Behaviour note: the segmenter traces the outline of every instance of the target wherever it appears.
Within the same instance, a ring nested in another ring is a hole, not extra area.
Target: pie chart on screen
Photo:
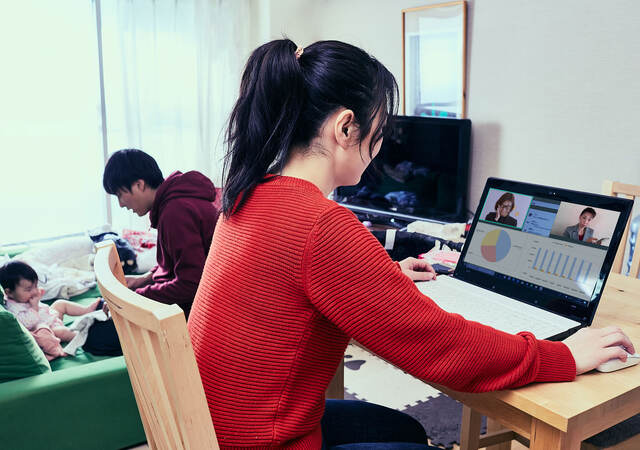
[[[484,237],[481,243],[481,253],[485,260],[492,262],[497,262],[506,257],[510,249],[511,244],[511,240],[508,233],[502,230],[493,230]]]

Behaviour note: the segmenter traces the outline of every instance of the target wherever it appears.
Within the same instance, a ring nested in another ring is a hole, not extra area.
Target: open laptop
[[[470,230],[453,276],[439,276],[435,281],[416,283],[420,290],[445,310],[509,333],[530,331],[539,339],[563,339],[580,328],[591,325],[633,204],[632,200],[493,178],[488,178]],[[582,216],[587,226],[581,237],[577,226]]]

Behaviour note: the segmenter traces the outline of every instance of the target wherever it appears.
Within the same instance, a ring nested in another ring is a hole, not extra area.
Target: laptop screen
[[[525,302],[533,304],[582,322],[591,320],[598,301],[613,260],[632,202],[628,200],[490,178],[485,188],[456,272],[456,276]]]

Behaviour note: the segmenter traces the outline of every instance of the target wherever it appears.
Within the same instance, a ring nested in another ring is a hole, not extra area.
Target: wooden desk
[[[439,386],[435,387],[464,404],[461,450],[469,450],[492,444],[490,440],[480,441],[479,436],[481,415],[485,415],[530,440],[530,448],[534,450],[579,450],[582,441],[640,412],[640,364],[630,368],[610,373],[601,373],[594,371],[581,375],[574,382],[534,384],[518,389],[478,394],[461,393]],[[614,325],[620,326],[636,346],[636,351],[640,353],[640,281],[616,274],[610,274],[592,326],[599,327]]]

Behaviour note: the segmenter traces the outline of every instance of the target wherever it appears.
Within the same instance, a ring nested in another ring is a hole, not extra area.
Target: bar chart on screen
[[[581,298],[588,299],[593,292],[605,254],[602,250],[558,240],[537,239],[531,243],[526,253],[526,260],[521,268],[522,274],[527,277],[549,287],[563,287],[572,291]]]
[[[566,253],[560,251],[545,249],[539,247],[535,253],[535,258],[530,268],[550,275],[575,281],[579,281],[586,282],[594,267],[594,262]]]

